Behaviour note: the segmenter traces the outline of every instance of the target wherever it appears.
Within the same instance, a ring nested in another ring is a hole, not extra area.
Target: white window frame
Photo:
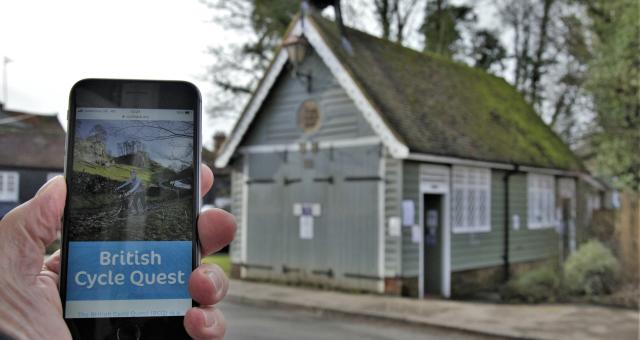
[[[556,199],[556,181],[554,176],[541,174],[529,173],[527,176],[527,223],[528,229],[546,229],[553,228],[557,222],[555,217],[556,209],[555,203]]]
[[[451,218],[452,231],[455,233],[466,233],[491,232],[491,169],[483,168],[460,166],[452,166],[452,173]],[[484,221],[480,221],[483,214],[481,207],[481,200],[477,199],[481,194],[485,194]],[[461,221],[458,220],[458,209],[462,209]],[[456,201],[461,198],[461,202]]]
[[[18,202],[19,200],[20,177],[18,172],[14,171],[0,171],[0,202]],[[9,178],[13,178],[13,190],[10,191],[8,187],[9,183]]]

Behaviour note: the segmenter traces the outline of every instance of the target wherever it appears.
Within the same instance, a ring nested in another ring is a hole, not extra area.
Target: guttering
[[[599,181],[589,174],[581,174],[580,179],[584,181],[590,185],[601,191],[606,191],[607,187],[601,183]]]
[[[578,177],[590,182],[595,181],[592,177],[583,172],[548,168],[527,166],[522,166],[518,164],[514,164],[468,159],[463,158],[411,152],[406,159],[409,160],[448,164],[454,165],[471,166],[481,167],[505,170],[516,170],[519,172],[530,172],[557,176],[572,177]],[[588,176],[588,180],[584,179]]]
[[[557,169],[543,168],[527,166],[521,166],[520,169],[523,172],[530,172],[557,176],[574,177],[579,177],[585,173],[575,171],[561,170]]]
[[[284,144],[267,144],[246,146],[236,149],[241,153],[264,153],[287,152],[299,152],[303,150],[313,150],[314,145],[319,149],[345,148],[378,145],[382,143],[381,139],[375,136],[371,137],[364,137],[340,140],[303,141],[294,143]]]
[[[513,170],[515,165],[504,163],[481,161],[454,157],[442,156],[429,154],[419,153],[410,153],[406,159],[411,160],[428,162],[449,164],[456,165],[461,165],[481,167],[498,169],[509,170]]]

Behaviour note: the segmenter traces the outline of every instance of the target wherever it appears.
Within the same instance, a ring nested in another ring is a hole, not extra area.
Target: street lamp
[[[282,42],[282,46],[285,50],[288,56],[289,60],[293,67],[293,75],[307,87],[307,91],[311,93],[311,87],[312,77],[310,73],[304,73],[299,71],[299,67],[303,62],[310,45],[304,35],[291,35]]]

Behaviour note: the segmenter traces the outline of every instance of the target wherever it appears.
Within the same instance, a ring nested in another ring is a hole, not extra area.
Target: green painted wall
[[[412,242],[411,235],[411,228],[402,226],[402,255],[401,268],[403,277],[414,277],[419,275],[419,244]],[[419,225],[419,218],[418,214],[419,208],[419,167],[420,163],[414,162],[403,162],[403,174],[402,178],[403,188],[403,195],[402,200],[413,200],[415,208],[415,217],[414,224]]]
[[[299,68],[299,72],[312,75],[312,81],[311,92],[308,92],[302,82],[293,75],[291,69],[284,71],[277,80],[242,142],[243,146],[250,145],[283,144],[297,143],[304,140],[342,140],[354,138],[375,136],[374,132],[354,103],[337,81],[330,71],[315,52],[311,52]],[[298,112],[304,100],[314,100],[319,107],[321,115],[321,125],[318,130],[310,133],[304,133],[298,124]]]
[[[454,271],[494,266],[501,265],[503,252],[504,232],[503,224],[504,220],[504,185],[503,178],[504,172],[493,170],[491,176],[491,229],[489,232],[469,233],[452,233],[451,238],[451,270]]]
[[[528,261],[549,258],[558,254],[558,248],[559,244],[558,236],[553,226],[543,229],[528,229],[527,216],[527,202],[528,198],[527,189],[527,178],[526,174],[519,174],[511,177],[510,186],[511,216],[516,213],[520,215],[520,230],[515,230],[511,229],[510,238],[510,261],[515,262]]]
[[[393,159],[386,151],[383,161],[385,162],[384,167],[385,173],[384,177],[385,183],[384,189],[385,207],[384,221],[385,225],[384,268],[384,273],[385,277],[394,277],[401,272],[402,252],[402,237],[389,235],[389,219],[393,217],[401,217],[401,202],[403,194],[402,172],[403,166],[403,160]]]
[[[292,281],[323,282],[328,277],[313,273],[331,270],[334,276],[326,283],[345,288],[369,289],[379,276],[378,269],[379,230],[378,201],[378,169],[380,158],[380,145],[353,147],[354,148],[322,149],[314,153],[288,152],[285,161],[282,153],[248,154],[250,182],[248,186],[247,227],[246,241],[247,247],[247,263],[254,265],[271,266],[273,270],[251,270],[250,277]],[[320,203],[322,211],[320,216],[314,217],[313,239],[300,239],[300,218],[293,213],[294,203]],[[313,167],[305,166],[305,162],[312,161]],[[333,177],[333,183],[326,182],[329,177]],[[349,180],[355,177],[365,180]],[[285,267],[294,271],[282,271]]]
[[[506,171],[492,170],[491,181],[491,228],[490,232],[460,233],[451,232],[451,271],[458,271],[503,265],[504,243],[504,201],[505,185],[503,179]],[[557,255],[558,249],[558,237],[554,228],[542,229],[528,229],[527,222],[527,179],[526,174],[518,174],[510,177],[509,181],[510,189],[510,213],[509,217],[510,237],[510,261],[514,263],[550,258]],[[402,276],[407,277],[419,275],[419,245],[411,241],[411,229],[403,227],[402,246]],[[412,162],[403,162],[403,200],[409,199],[414,200],[417,212],[419,208],[419,169],[420,163]],[[512,224],[514,214],[519,215],[520,225],[516,230]],[[419,224],[417,213],[415,224]]]
[[[243,163],[242,160],[238,160],[232,164],[231,181],[231,197],[232,201],[231,206],[231,211],[236,220],[237,226],[234,239],[230,245],[230,252],[231,262],[238,264],[242,262],[241,255],[242,250],[241,246],[243,235],[242,236],[243,212],[243,192],[244,176],[242,172],[242,167]]]

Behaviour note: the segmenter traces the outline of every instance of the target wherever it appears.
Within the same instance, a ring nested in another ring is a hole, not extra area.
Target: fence
[[[626,279],[637,284],[640,283],[640,194],[636,193],[621,193],[620,208],[616,214],[615,221],[614,239],[616,252],[620,260],[624,275]]]

